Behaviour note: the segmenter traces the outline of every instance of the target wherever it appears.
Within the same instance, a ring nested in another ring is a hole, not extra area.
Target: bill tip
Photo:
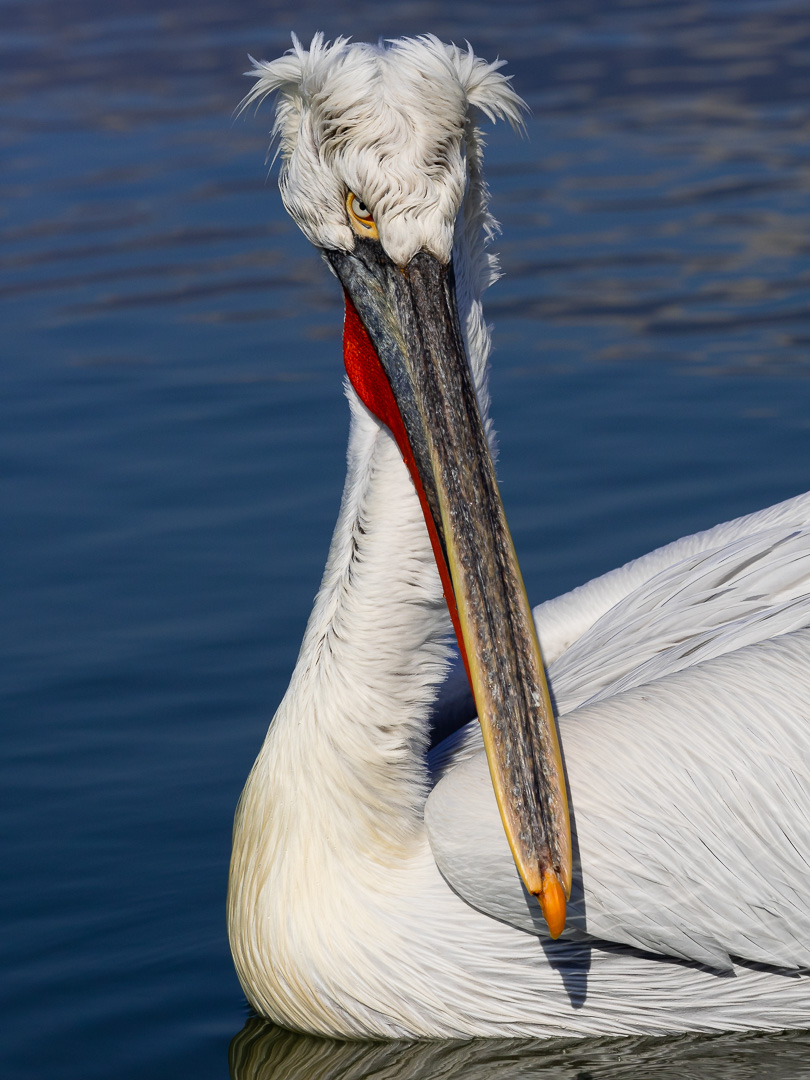
[[[566,913],[566,902],[564,890],[559,878],[555,871],[551,869],[543,871],[541,891],[537,896],[552,939],[557,939],[565,929]]]

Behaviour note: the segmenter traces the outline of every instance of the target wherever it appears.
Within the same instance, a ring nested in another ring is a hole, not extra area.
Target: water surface
[[[223,911],[232,813],[241,786],[290,674],[338,509],[348,420],[341,387],[340,300],[335,284],[283,211],[265,160],[270,109],[232,121],[248,53],[271,58],[317,29],[369,39],[428,30],[505,58],[532,110],[525,141],[500,128],[490,132],[488,158],[505,277],[491,292],[487,312],[496,325],[493,384],[503,495],[531,598],[538,602],[665,541],[810,488],[808,384],[810,332],[810,16],[803,2],[620,3],[616,0],[534,3],[241,3],[140,0],[0,0],[0,286],[3,392],[0,398],[3,510],[2,845],[2,1068],[4,1077],[227,1076],[229,1044],[249,1017],[228,957]],[[252,1024],[235,1041],[229,1062],[234,1076],[354,1076],[527,1075],[570,1077],[803,1075],[804,1037],[604,1043],[539,1057],[535,1046],[412,1049],[347,1050]]]

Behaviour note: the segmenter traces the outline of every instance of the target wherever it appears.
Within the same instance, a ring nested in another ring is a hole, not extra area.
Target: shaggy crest
[[[475,118],[477,112],[491,120],[504,119],[519,128],[524,104],[500,70],[504,61],[489,63],[454,45],[446,45],[431,35],[376,45],[352,42],[340,36],[331,44],[317,33],[307,51],[293,35],[293,48],[275,62],[253,61],[256,85],[243,101],[243,108],[278,91],[274,129],[282,159],[280,186],[285,207],[311,241],[321,247],[352,250],[355,238],[346,218],[345,199],[350,190],[372,210],[383,248],[402,266],[422,247],[446,262],[452,251],[456,219],[468,184],[468,158],[480,157]],[[475,207],[478,232],[487,237],[494,229],[486,210],[483,184],[476,193],[481,204]]]

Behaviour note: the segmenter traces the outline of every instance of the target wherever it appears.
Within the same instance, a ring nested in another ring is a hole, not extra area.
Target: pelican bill
[[[390,386],[398,413],[384,416],[400,446],[419,493],[478,710],[494,788],[508,841],[527,890],[538,897],[553,937],[562,932],[571,880],[571,848],[567,795],[557,732],[535,629],[502,503],[464,347],[457,311],[452,263],[444,264],[423,250],[402,269],[389,259],[377,241],[357,239],[354,252],[326,251],[326,257],[335,271],[358,318]]]

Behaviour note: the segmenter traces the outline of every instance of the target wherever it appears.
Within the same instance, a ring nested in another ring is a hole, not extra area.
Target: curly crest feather
[[[353,43],[343,36],[330,43],[317,33],[307,51],[293,35],[293,49],[275,61],[252,61],[256,85],[242,103],[243,108],[278,91],[274,132],[282,158],[280,186],[286,208],[312,242],[322,247],[352,249],[354,240],[345,215],[345,193],[353,191],[372,209],[383,246],[394,260],[403,265],[422,247],[446,261],[450,256],[457,216],[468,184],[467,158],[477,156],[476,113],[520,127],[523,103],[500,70],[502,60],[489,63],[454,45],[446,45],[431,35],[379,44]],[[484,237],[493,230],[484,204],[475,208]],[[485,188],[476,193],[485,199]]]

